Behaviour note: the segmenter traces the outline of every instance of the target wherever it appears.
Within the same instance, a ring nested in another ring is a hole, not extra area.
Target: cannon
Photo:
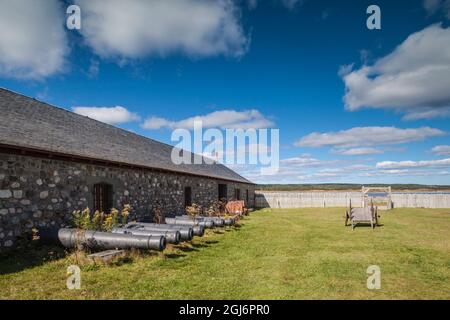
[[[193,236],[204,236],[204,227],[198,226],[175,225],[169,224],[160,224],[150,223],[136,222],[134,223],[130,223],[125,226],[125,228],[139,228],[149,230],[153,230],[158,231],[163,230],[168,231],[177,230],[180,232],[182,240],[187,241],[192,240]]]
[[[167,230],[148,230],[144,228],[115,228],[110,232],[118,234],[128,234],[144,236],[164,236],[166,240],[167,243],[174,244],[179,244],[181,240],[181,233],[177,230],[165,231]]]
[[[99,249],[103,250],[108,249],[129,249],[134,248],[161,251],[165,249],[166,244],[166,240],[164,236],[152,236],[125,234],[110,233],[97,231],[63,228],[59,229],[40,229],[39,234],[41,241],[45,243],[59,244],[67,248],[72,248],[83,247],[96,250]]]
[[[214,223],[214,226],[219,227],[221,227],[225,225],[225,220],[219,217],[212,217],[198,216],[194,218],[196,219],[195,220],[202,222],[203,221],[210,221]],[[182,215],[181,218],[184,219],[193,220],[193,218],[189,216],[185,215]],[[179,218],[178,216],[177,218]]]
[[[171,224],[181,225],[198,226],[202,226],[206,228],[213,228],[214,226],[214,222],[212,221],[203,221],[195,220],[191,218],[185,218],[178,216],[174,218],[167,218],[165,219],[166,223]]]

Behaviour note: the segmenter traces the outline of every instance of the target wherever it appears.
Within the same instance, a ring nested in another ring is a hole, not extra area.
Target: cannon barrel
[[[174,217],[176,218],[167,218],[165,219],[166,223],[170,224],[183,225],[198,226],[202,226],[206,228],[213,228],[214,226],[214,222],[210,221],[202,221],[194,220],[190,218]]]
[[[197,221],[212,221],[214,224],[214,226],[221,227],[225,225],[225,220],[219,217],[210,217],[202,216],[198,216],[194,218]],[[181,218],[184,219],[193,220],[193,218],[186,215],[182,215]]]
[[[235,223],[235,219],[231,218],[225,218],[224,221],[224,225],[228,226],[232,226],[235,225],[236,221]]]
[[[163,230],[170,231],[177,230],[180,232],[182,240],[187,241],[191,240],[195,236],[204,236],[204,227],[196,226],[177,225],[169,224],[164,224],[144,223],[138,222],[136,223],[131,223],[124,226],[127,228],[138,228],[150,230]]]
[[[40,238],[43,242],[60,244],[67,248],[75,248],[80,246],[92,249],[126,249],[135,248],[161,251],[165,249],[166,241],[164,236],[149,236],[125,234],[120,234],[86,230],[62,228],[60,229],[43,229],[39,230],[39,234]]]
[[[174,244],[179,244],[181,240],[181,235],[179,231],[177,230],[172,230],[168,231],[164,230],[152,230],[132,228],[131,229],[123,228],[114,228],[111,233],[122,234],[129,234],[143,236],[164,236],[166,240],[167,243]]]

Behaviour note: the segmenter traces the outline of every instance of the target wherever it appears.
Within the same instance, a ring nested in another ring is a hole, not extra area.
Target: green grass
[[[74,255],[65,256],[61,251],[56,249],[49,256],[49,248],[36,249],[14,254],[0,260],[0,299],[226,299],[450,299],[450,209],[398,209],[382,214],[381,222],[383,226],[375,230],[365,227],[358,228],[354,231],[343,226],[343,209],[311,209],[271,210],[267,209],[255,212],[243,220],[241,228],[211,232],[205,238],[197,238],[192,244],[173,248],[164,253],[145,255],[133,255],[131,260],[109,266],[95,266],[86,264],[82,265],[82,291],[70,291],[65,287],[67,265],[74,263]],[[371,265],[380,265],[382,273],[382,290],[368,291],[366,269]]]

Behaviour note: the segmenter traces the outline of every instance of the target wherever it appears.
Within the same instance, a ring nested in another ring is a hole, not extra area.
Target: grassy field
[[[343,226],[343,209],[309,209],[275,210],[264,209],[244,219],[240,228],[211,232],[204,238],[198,238],[191,244],[172,248],[164,253],[145,255],[134,254],[128,261],[123,261],[111,266],[82,265],[82,291],[71,291],[66,288],[66,267],[77,261],[74,254],[67,255],[55,248],[37,248],[0,259],[0,299],[7,299],[242,299],[450,299],[450,209],[397,209],[382,215],[382,226],[375,231],[363,226],[354,231]],[[368,291],[366,270],[371,265],[380,265],[382,274],[382,290]]]

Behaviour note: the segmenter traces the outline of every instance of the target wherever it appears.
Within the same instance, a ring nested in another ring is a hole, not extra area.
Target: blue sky
[[[261,176],[255,167],[233,166],[238,172],[256,182],[265,183],[322,183],[326,182],[450,184],[450,53],[450,0],[384,1],[299,1],[291,0],[251,1],[210,1],[182,0],[163,4],[159,1],[130,1],[125,11],[118,0],[113,0],[108,8],[96,1],[76,0],[82,11],[82,29],[78,31],[65,28],[65,9],[70,3],[56,0],[44,1],[22,0],[15,2],[0,1],[0,64],[0,86],[70,110],[86,112],[91,116],[145,136],[169,143],[172,129],[191,117],[209,115],[209,119],[219,127],[241,117],[247,117],[246,124],[265,124],[280,129],[281,170],[277,175]],[[381,8],[382,30],[368,30],[366,8],[375,3]]]

